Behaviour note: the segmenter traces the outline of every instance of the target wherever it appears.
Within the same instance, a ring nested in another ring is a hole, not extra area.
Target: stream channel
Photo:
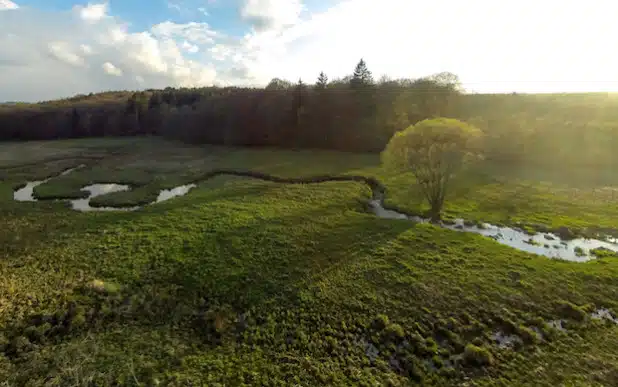
[[[561,239],[558,235],[551,233],[539,233],[531,235],[519,229],[510,227],[502,227],[486,223],[480,225],[466,225],[463,219],[457,219],[454,224],[441,223],[439,226],[459,232],[468,232],[482,235],[491,238],[500,243],[522,251],[551,258],[580,262],[584,262],[595,258],[589,251],[595,249],[604,249],[613,251],[618,253],[618,239],[608,237],[605,241],[594,239],[580,238],[568,240]],[[425,223],[430,221],[417,216],[410,216],[400,212],[384,208],[384,188],[374,179],[356,176],[321,177],[302,179],[285,179],[254,172],[224,171],[213,171],[203,179],[222,174],[228,174],[242,176],[283,183],[316,183],[328,181],[363,181],[369,185],[373,193],[373,199],[368,203],[376,217],[390,219],[405,220],[417,223]],[[89,193],[86,198],[74,199],[60,199],[70,202],[72,209],[79,211],[134,211],[141,207],[94,207],[90,205],[90,200],[95,197],[115,192],[127,191],[132,188],[128,185],[111,183],[87,185],[80,189]],[[28,182],[24,187],[14,191],[14,201],[38,201],[34,196],[34,188],[58,176],[53,176],[44,180]],[[156,200],[148,205],[157,203],[187,194],[191,189],[197,187],[196,182],[168,189],[161,190]],[[63,171],[59,176],[64,176],[84,166],[83,165]]]

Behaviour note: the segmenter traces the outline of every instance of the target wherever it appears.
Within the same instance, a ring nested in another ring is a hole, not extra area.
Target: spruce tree
[[[324,72],[320,72],[319,76],[316,83],[316,89],[325,89],[328,83],[328,79]]]
[[[358,86],[365,86],[374,84],[373,78],[371,73],[368,69],[364,59],[361,58],[355,68],[351,81],[351,85],[355,87]]]

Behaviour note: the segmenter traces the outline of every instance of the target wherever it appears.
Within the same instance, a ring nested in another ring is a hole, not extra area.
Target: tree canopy
[[[156,135],[192,143],[262,146],[318,148],[346,151],[381,152],[395,132],[426,119],[438,117],[453,117],[476,125],[485,132],[484,155],[493,162],[541,165],[559,169],[583,166],[608,169],[618,169],[618,97],[606,93],[528,95],[524,94],[464,94],[459,78],[454,74],[445,72],[412,79],[383,76],[375,83],[366,61],[360,60],[347,77],[330,78],[323,72],[317,76],[314,84],[291,82],[282,78],[274,78],[266,88],[217,87],[152,89],[140,91],[112,91],[32,104],[26,103],[0,104],[0,141],[39,140],[96,136]]]
[[[430,206],[430,215],[434,220],[438,220],[443,206],[448,185],[455,173],[459,171],[465,163],[478,157],[481,151],[480,140],[482,133],[478,128],[459,120],[448,118],[437,118],[424,120],[397,133],[393,136],[382,153],[383,162],[389,168],[399,171],[411,171],[414,175],[424,194]]]

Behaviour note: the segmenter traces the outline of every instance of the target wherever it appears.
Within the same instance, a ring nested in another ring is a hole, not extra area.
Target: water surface
[[[196,187],[196,184],[190,184],[186,185],[179,186],[171,189],[165,189],[160,191],[155,203],[158,203],[175,197],[182,196],[186,195],[191,189]]]
[[[94,207],[90,205],[90,200],[95,197],[109,194],[115,192],[128,191],[131,187],[128,185],[124,185],[112,183],[108,183],[104,184],[95,184],[83,187],[81,190],[89,193],[88,197],[79,199],[70,200],[72,209],[80,211],[130,211],[138,209],[140,207]]]
[[[500,243],[522,251],[552,258],[580,262],[584,262],[594,258],[589,251],[601,247],[618,253],[618,241],[609,237],[607,242],[595,239],[580,238],[571,240],[562,240],[558,235],[551,233],[538,233],[534,235],[529,235],[525,231],[509,227],[501,227],[487,223],[480,225],[465,225],[464,219],[457,219],[454,224],[440,224],[440,226],[454,231],[475,233],[489,237]],[[385,209],[380,199],[370,200],[370,206],[376,216],[388,219],[404,219],[416,222],[427,222],[430,220],[415,216],[410,216],[393,210]]]
[[[563,240],[558,236],[552,233],[538,233],[532,236],[520,229],[509,227],[501,227],[486,223],[479,225],[466,225],[463,219],[457,219],[454,224],[439,224],[443,227],[454,231],[476,233],[493,239],[500,243],[522,251],[552,258],[581,262],[595,258],[590,254],[590,250],[601,248],[618,252],[618,238],[610,238],[606,241],[581,238],[570,240]],[[83,211],[132,211],[140,208],[139,206],[131,207],[90,207],[90,199],[110,193],[130,190],[130,186],[112,183],[106,184],[95,184],[83,187],[89,194],[87,198],[71,200],[71,205],[74,210]],[[417,216],[410,216],[400,212],[384,208],[383,201],[383,193],[374,187],[373,198],[369,203],[375,215],[381,218],[408,220],[415,222],[428,222],[428,220]],[[153,204],[168,200],[175,197],[186,195],[196,184],[192,183],[168,189],[161,190]],[[14,200],[19,201],[37,201],[33,196],[33,188],[50,180],[51,177],[42,181],[29,182],[22,188],[14,192]],[[59,175],[65,175],[80,167],[65,170]],[[258,177],[266,180],[270,177]]]
[[[80,165],[73,168],[66,169],[56,176],[52,176],[44,180],[28,182],[25,186],[19,189],[14,191],[14,201],[29,201],[33,202],[38,200],[34,196],[34,188],[42,184],[47,182],[55,177],[67,175],[75,170],[85,167],[85,165]]]

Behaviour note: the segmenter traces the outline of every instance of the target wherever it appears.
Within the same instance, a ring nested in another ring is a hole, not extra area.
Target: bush
[[[534,344],[539,343],[540,339],[537,333],[533,330],[524,326],[520,325],[517,329],[517,333],[521,338],[525,344]]]
[[[468,344],[465,348],[463,355],[463,359],[464,363],[468,365],[479,366],[487,366],[492,365],[494,361],[493,356],[486,348],[480,347],[473,344]]]
[[[558,308],[559,313],[562,317],[572,319],[576,321],[584,321],[586,317],[586,313],[581,307],[569,302],[565,301],[561,302]]]
[[[385,331],[385,335],[388,340],[399,340],[404,338],[405,334],[404,329],[398,324],[390,323],[387,327]]]
[[[606,248],[601,247],[599,248],[590,250],[590,253],[598,258],[618,258],[618,252],[615,252]]]
[[[386,328],[389,324],[389,320],[388,316],[381,314],[379,314],[373,322],[373,327],[377,330],[382,330]]]
[[[33,346],[31,342],[26,337],[22,336],[18,336],[12,341],[11,345],[15,354],[20,355],[31,350]]]

